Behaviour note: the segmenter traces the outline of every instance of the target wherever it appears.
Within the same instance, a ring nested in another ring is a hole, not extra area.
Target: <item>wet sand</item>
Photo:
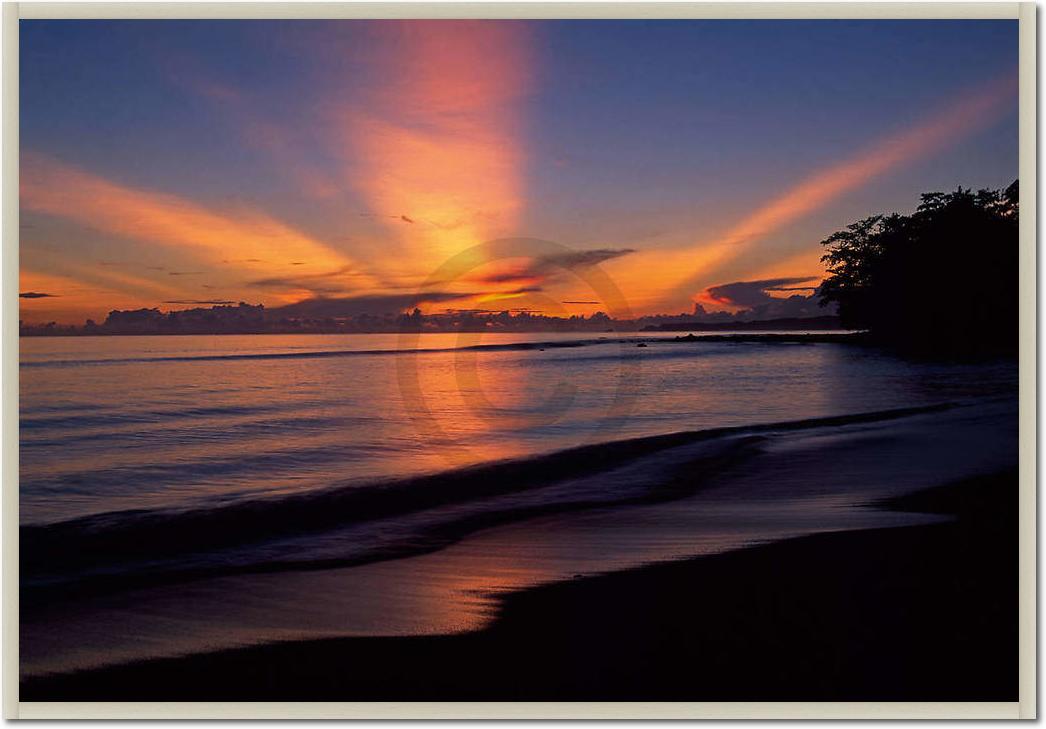
[[[539,587],[507,596],[498,618],[482,631],[450,636],[333,639],[279,643],[24,680],[20,700],[243,700],[596,700],[731,701],[746,700],[1011,701],[1017,699],[1017,486],[1015,470],[955,482],[891,501],[894,510],[954,516],[944,523],[814,535],[727,553]]]

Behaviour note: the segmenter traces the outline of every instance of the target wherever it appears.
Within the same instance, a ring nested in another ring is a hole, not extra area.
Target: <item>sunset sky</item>
[[[110,309],[177,308],[241,301],[277,307],[319,297],[333,299],[346,313],[457,308],[530,308],[550,314],[589,314],[608,307],[583,270],[599,265],[636,315],[743,306],[727,284],[760,280],[784,289],[821,280],[819,240],[856,219],[881,211],[909,211],[923,191],[1008,185],[1017,171],[1017,21],[21,21],[21,316],[26,322],[103,320]],[[484,251],[453,277],[433,276],[447,260],[487,240],[506,237],[535,237],[567,247],[569,256],[486,260]]]

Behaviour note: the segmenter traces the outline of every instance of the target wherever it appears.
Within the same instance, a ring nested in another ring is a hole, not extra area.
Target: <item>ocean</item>
[[[843,343],[673,342],[673,335],[567,334],[282,335],[23,338],[20,343],[21,661],[24,676],[278,640],[341,635],[439,634],[477,629],[497,614],[497,594],[547,582],[731,549],[812,532],[922,522],[940,517],[875,510],[875,500],[1016,462],[1016,365],[1011,362],[945,364],[905,360],[874,349]]]

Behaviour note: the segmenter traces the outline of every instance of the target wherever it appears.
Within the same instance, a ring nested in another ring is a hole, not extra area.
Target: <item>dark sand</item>
[[[890,503],[894,509],[956,515],[956,520],[934,525],[817,535],[730,553],[543,587],[507,597],[501,617],[485,631],[459,636],[404,638],[354,638],[275,644],[28,680],[22,683],[20,700],[268,701],[319,700],[588,700],[737,701],[742,700],[1017,701],[1017,482],[1015,470],[924,491]]]

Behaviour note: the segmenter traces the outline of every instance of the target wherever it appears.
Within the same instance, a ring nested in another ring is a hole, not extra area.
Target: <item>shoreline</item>
[[[920,491],[880,504],[893,510],[954,516],[944,523],[819,534],[734,551],[541,586],[503,596],[500,613],[489,627],[469,634],[422,637],[337,638],[267,644],[28,679],[21,684],[21,700],[841,700],[1017,700],[1016,470],[1010,470]]]
[[[273,497],[208,508],[176,510],[105,512],[47,524],[26,524],[20,526],[22,602],[32,606],[57,594],[68,600],[98,591],[189,581],[206,577],[276,571],[265,565],[186,570],[163,568],[163,559],[198,550],[232,549],[264,538],[300,537],[375,519],[532,491],[542,486],[583,477],[597,477],[645,458],[655,457],[683,447],[707,444],[719,448],[688,460],[685,468],[691,472],[698,464],[711,475],[746,456],[746,444],[767,434],[814,432],[825,428],[884,424],[916,416],[950,413],[963,408],[961,403],[945,402],[929,405],[631,437],[581,445],[525,457],[491,461],[400,479],[329,488],[320,492]],[[421,555],[443,548],[482,529],[541,516],[604,508],[676,501],[703,489],[708,476],[656,490],[559,503],[520,506],[443,524],[427,539],[417,539],[411,548],[359,557],[282,563],[282,571],[338,568]],[[112,574],[53,585],[35,583],[34,578],[55,576],[56,564],[68,571],[123,563],[118,557],[128,554],[154,561],[147,574]]]
[[[549,330],[493,331],[483,328],[468,328],[456,330],[415,331],[411,330],[373,331],[360,332],[352,331],[212,331],[118,332],[77,332],[61,331],[52,333],[20,332],[19,339],[137,337],[188,337],[265,336],[338,336],[405,335],[409,336],[428,335],[484,334],[529,335],[539,336],[551,334],[582,335],[612,338],[622,336],[639,339],[657,334],[665,335],[660,341],[670,340],[669,335],[685,332],[701,332],[711,336],[731,336],[732,331],[742,336],[763,337],[778,333],[785,335],[808,331],[818,335],[833,336],[843,336],[855,334],[855,330],[840,328],[832,329],[812,328],[808,330],[802,328],[761,330],[753,327],[730,327],[705,328],[695,326],[690,328],[657,330],[641,329],[579,330]]]
[[[649,341],[665,341],[673,343],[747,343],[770,344],[845,344],[871,346],[875,344],[867,332],[846,330],[832,331],[802,332],[766,332],[752,333],[710,332],[699,335],[690,333],[669,339],[651,340]]]

